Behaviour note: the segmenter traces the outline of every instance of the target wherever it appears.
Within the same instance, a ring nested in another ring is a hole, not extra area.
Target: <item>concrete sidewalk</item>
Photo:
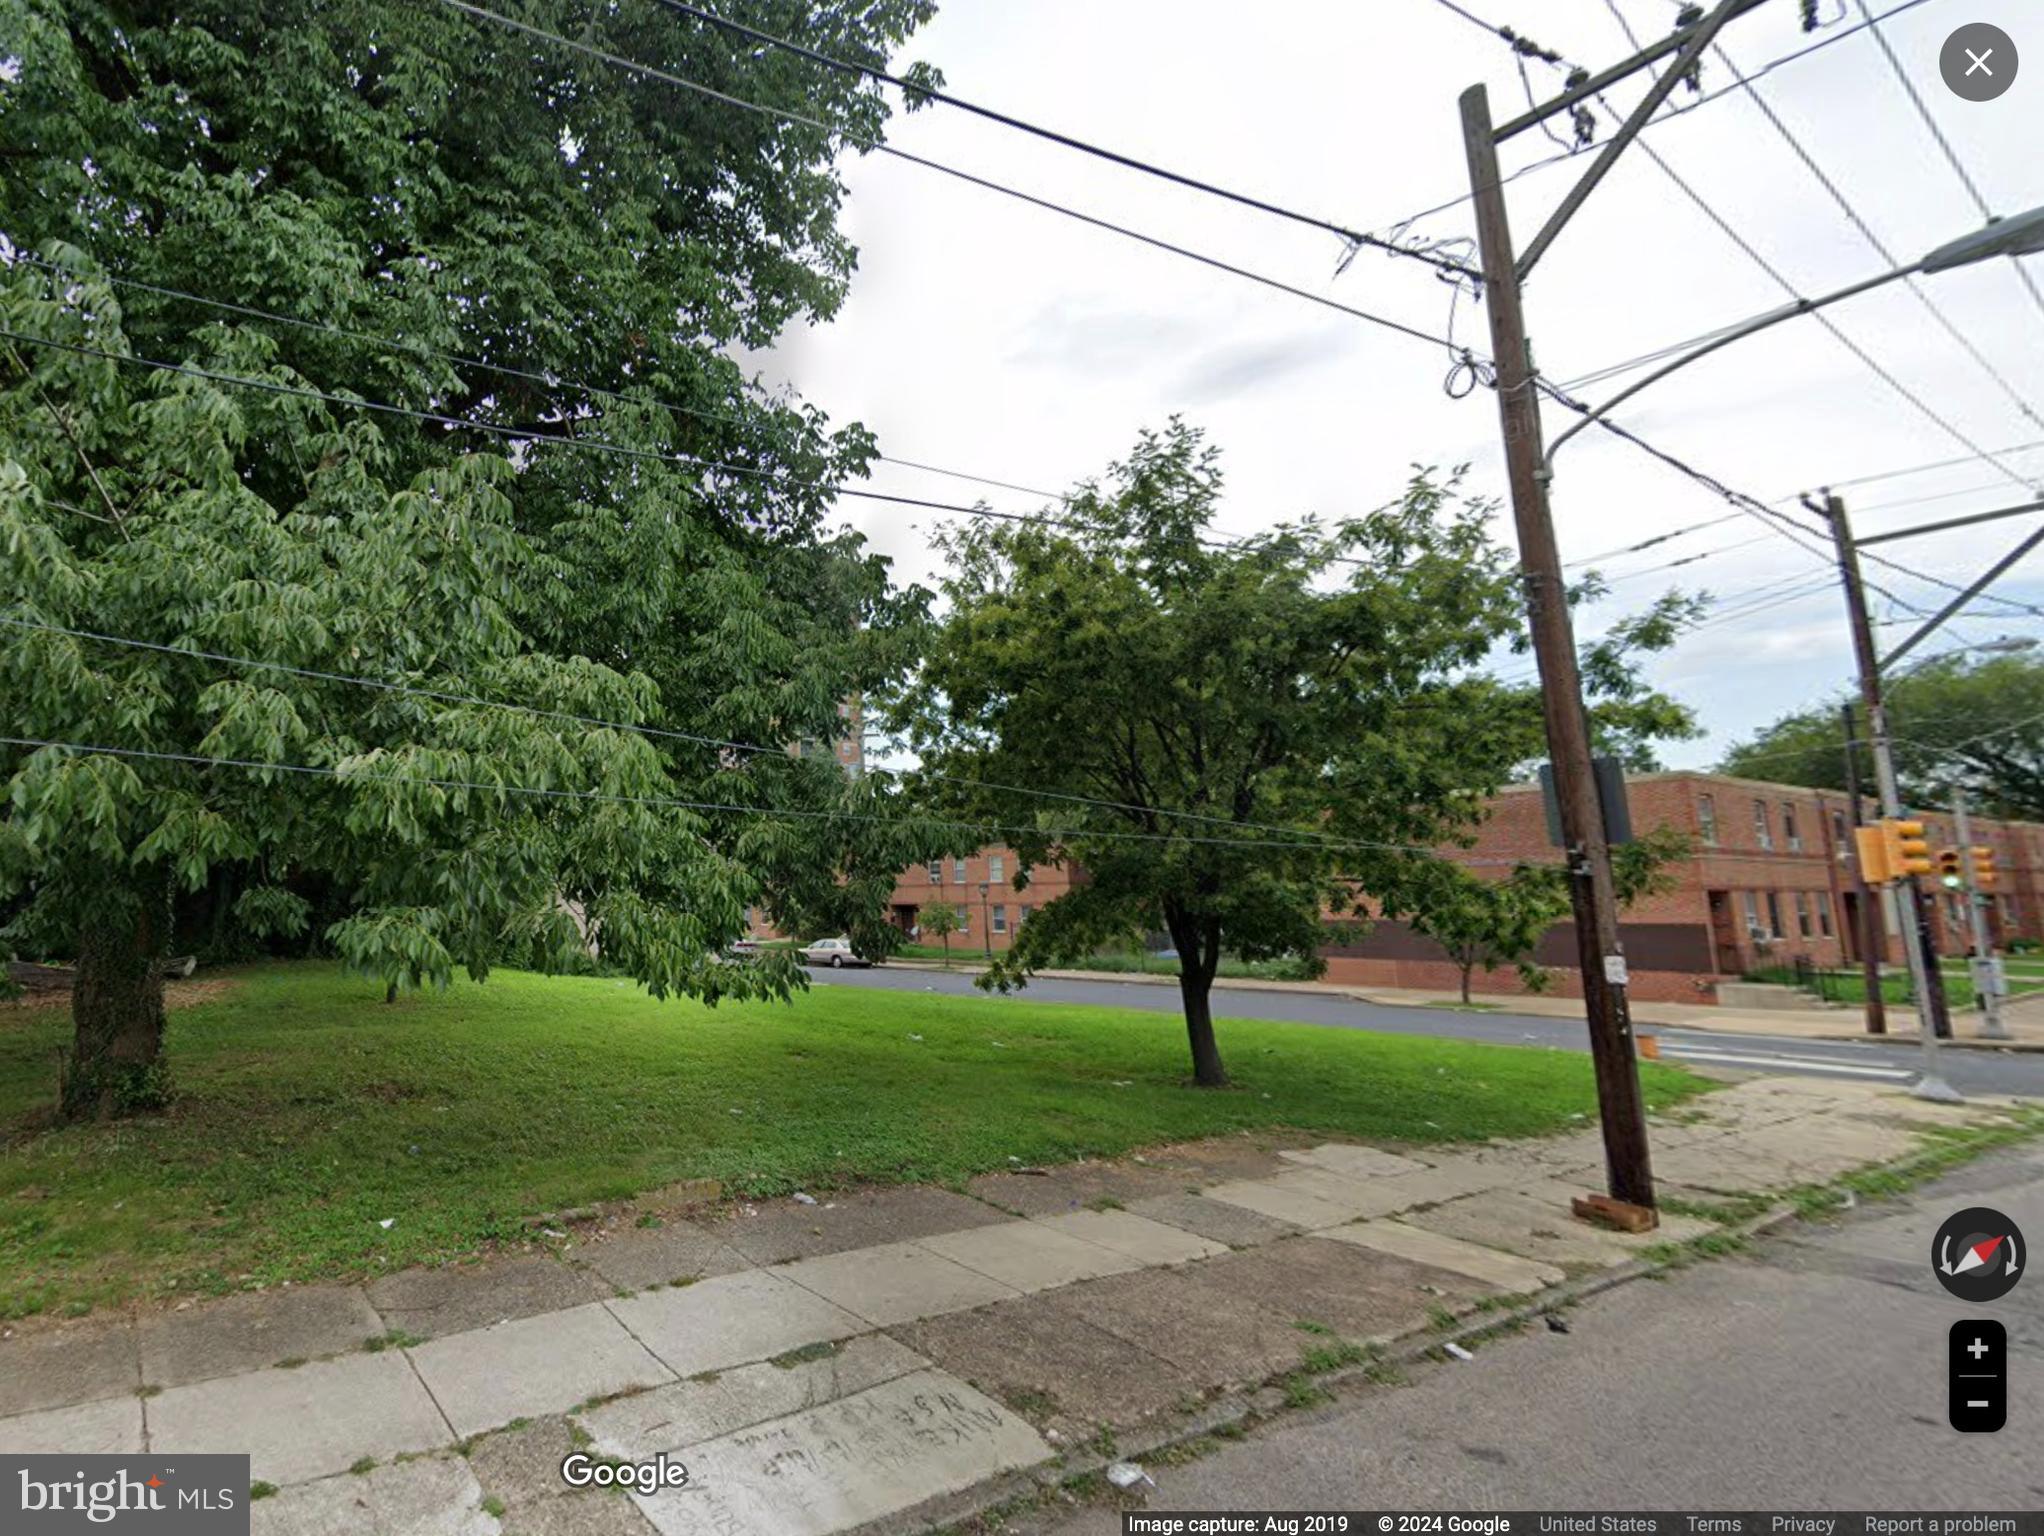
[[[1674,1213],[1650,1236],[1617,1235],[1572,1218],[1569,1197],[1599,1186],[1601,1154],[1595,1127],[1545,1139],[1399,1152],[1300,1138],[1216,1138],[1117,1161],[988,1174],[962,1193],[915,1187],[870,1191],[819,1204],[780,1201],[632,1229],[548,1255],[390,1275],[364,1288],[295,1288],[133,1318],[18,1329],[0,1345],[0,1451],[242,1452],[270,1493],[252,1506],[262,1536],[774,1534],[917,1528],[1096,1467],[1119,1448],[1164,1443],[1226,1418],[1264,1385],[1635,1260],[1647,1249],[1709,1233],[1711,1201],[1813,1182],[1910,1153],[1922,1127],[2007,1120],[1999,1105],[1933,1106],[1889,1090],[1799,1078],[1752,1079],[1656,1118],[1655,1165]],[[687,1466],[690,1486],[645,1494],[571,1490],[560,1467],[575,1450],[636,1464],[666,1454]]]

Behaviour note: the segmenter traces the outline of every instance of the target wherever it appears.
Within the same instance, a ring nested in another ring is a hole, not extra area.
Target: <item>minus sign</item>
[[[1968,1400],[1965,1405],[1968,1408],[1985,1408],[1991,1405],[1987,1400]]]

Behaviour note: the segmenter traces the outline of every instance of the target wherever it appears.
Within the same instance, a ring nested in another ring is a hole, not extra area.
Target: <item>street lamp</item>
[[[1554,457],[1565,443],[1656,382],[1730,345],[1780,324],[1919,273],[1941,272],[2002,256],[2017,257],[2044,252],[2044,206],[2006,219],[1991,220],[1985,227],[1940,246],[1912,264],[1846,286],[1815,299],[1800,299],[1734,326],[1654,370],[1585,415],[1554,439],[1540,460],[1536,474],[1544,490],[1552,482]],[[1857,551],[1846,528],[1843,505],[1833,496],[1820,510],[1832,524],[1853,625],[1860,686],[1868,717],[1870,743],[1883,817],[1896,820],[1904,814],[1893,760],[1881,683],[1882,670],[1935,627],[1927,624],[1887,658],[1879,658],[1874,647],[1858,570]],[[1915,1094],[1928,1099],[1953,1102],[1961,1096],[1943,1079],[1938,1066],[1933,997],[1935,957],[1929,955],[1920,908],[1918,922],[1901,924],[1919,1015],[1923,1059]]]
[[[1846,286],[1815,299],[1799,299],[1734,326],[1653,371],[1590,412],[1555,438],[1546,453],[1542,468],[1550,479],[1555,455],[1563,444],[1585,429],[1604,420],[1614,409],[1663,378],[1736,342],[1790,320],[1920,273],[1940,272],[2002,256],[2014,257],[2044,252],[2044,206],[2006,219],[1991,220],[1984,228],[1944,244],[1912,264]]]
[[[983,881],[978,886],[982,909],[982,929],[984,954],[991,960],[991,930],[989,924],[989,914],[988,901],[990,882]]]

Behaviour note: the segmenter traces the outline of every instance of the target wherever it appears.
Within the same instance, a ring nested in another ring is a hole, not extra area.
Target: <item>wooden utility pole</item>
[[[1524,328],[1519,275],[1510,232],[1486,90],[1476,85],[1460,101],[1472,185],[1508,472],[1528,620],[1542,690],[1543,712],[1567,864],[1580,967],[1599,1101],[1610,1196],[1650,1211],[1655,1203],[1649,1149],[1626,992],[1627,975],[1619,933],[1617,906],[1562,566],[1548,502],[1537,381]]]
[[[1805,506],[1825,517],[1832,533],[1847,609],[1879,800],[1885,819],[1900,820],[1904,813],[1892,757],[1879,660],[1867,606],[1858,553],[1842,499],[1828,492],[1820,505],[1806,497]],[[1926,910],[1916,876],[1904,875],[1897,887],[1902,946],[1909,968],[1919,1016],[1922,1053],[1921,1075],[1914,1091],[1919,1097],[1954,1102],[1961,1096],[1944,1081],[1938,1067],[1937,1040],[1949,1034],[1949,1025],[1937,1027],[1943,999],[1935,953],[1930,946]]]
[[[1885,1001],[1882,992],[1881,967],[1885,946],[1885,926],[1879,906],[1879,892],[1862,877],[1854,835],[1853,871],[1858,893],[1857,913],[1865,995],[1864,1016],[1868,1034],[1886,1034]],[[1856,835],[1863,822],[1853,708],[1848,702],[1841,707],[1844,732],[1844,770],[1851,828]]]

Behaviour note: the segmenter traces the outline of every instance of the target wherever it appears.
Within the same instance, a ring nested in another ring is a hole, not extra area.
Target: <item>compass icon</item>
[[[1988,1207],[1973,1207],[1957,1212],[1941,1225],[1933,1241],[1932,1264],[1939,1283],[1951,1294],[1969,1302],[1993,1301],[2007,1294],[2017,1282],[2028,1254],[2021,1232],[2005,1214]]]

